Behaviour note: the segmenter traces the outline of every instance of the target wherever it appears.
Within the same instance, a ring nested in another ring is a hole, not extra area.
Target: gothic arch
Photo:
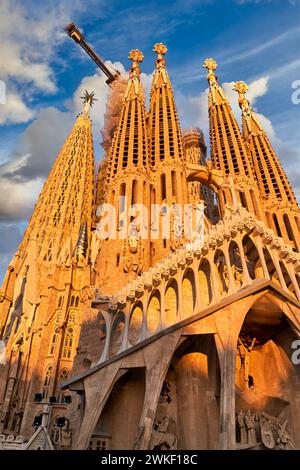
[[[214,266],[217,283],[217,288],[220,295],[226,295],[227,292],[229,287],[228,282],[228,276],[226,263],[225,256],[222,250],[218,249],[215,251],[213,266]]]
[[[169,326],[173,324],[177,321],[178,309],[178,290],[177,283],[175,279],[172,279],[168,284],[166,288],[164,300],[165,314],[165,320],[166,326]]]
[[[272,429],[274,439],[271,443],[272,448],[283,448],[287,445],[291,445],[290,441],[281,440],[280,431],[282,423],[286,422],[285,430],[298,447],[300,443],[300,423],[295,418],[300,413],[300,392],[298,382],[297,366],[292,364],[291,345],[297,337],[292,320],[287,315],[287,311],[283,312],[282,307],[282,301],[273,294],[265,293],[256,298],[245,316],[239,335],[236,353],[236,372],[235,376],[236,390],[236,409],[239,413],[237,420],[237,444],[241,446],[249,443],[249,431],[242,427],[244,422],[256,420],[256,430],[253,437],[260,445],[264,430],[265,420],[275,423]]]
[[[211,276],[210,265],[207,259],[205,258],[203,259],[202,259],[199,265],[199,269],[198,273],[200,290],[200,302],[202,306],[208,306],[211,302],[213,297],[211,280]]]
[[[185,272],[182,281],[182,288],[181,286],[182,294],[182,302],[183,318],[187,318],[193,314],[195,307],[196,299],[195,284],[194,273],[192,269],[188,268]]]
[[[148,331],[150,334],[154,334],[157,330],[160,324],[161,316],[161,300],[160,293],[158,290],[154,290],[154,291],[151,295],[150,299],[148,303],[147,314],[147,327]]]
[[[113,322],[111,332],[109,348],[108,357],[111,357],[117,354],[120,350],[122,342],[125,325],[125,318],[124,313],[121,311],[116,314],[116,318]]]
[[[143,306],[141,302],[137,302],[133,307],[131,312],[129,324],[129,333],[128,337],[130,344],[134,345],[139,342],[140,338],[141,338],[143,319]]]

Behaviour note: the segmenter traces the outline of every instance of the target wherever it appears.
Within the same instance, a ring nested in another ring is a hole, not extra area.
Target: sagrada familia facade
[[[203,132],[197,128],[182,132],[165,60],[166,47],[160,43],[153,47],[157,55],[148,112],[138,66],[144,57],[138,49],[130,52],[132,63],[128,77],[120,76],[111,86],[102,134],[105,156],[95,173],[91,120],[88,113],[94,96],[86,92],[84,108],[60,151],[45,183],[21,243],[7,270],[0,294],[0,338],[4,347],[5,358],[0,368],[0,448],[43,448],[40,440],[31,438],[42,428],[48,433],[47,448],[68,449],[300,449],[300,367],[296,349],[300,336],[300,209],[279,159],[246,96],[247,86],[242,82],[234,83],[243,120],[241,131],[215,73],[217,65],[213,59],[204,60],[209,85],[208,100],[211,158],[207,159]],[[202,244],[193,244],[187,238],[183,224],[176,222],[175,206],[204,209]],[[131,206],[146,208],[147,218],[135,224]],[[165,238],[159,231],[166,219],[171,235]],[[107,236],[101,236],[99,225],[103,228],[108,219]],[[150,238],[150,229],[156,221],[157,236]],[[42,424],[37,425],[37,416],[43,416]]]

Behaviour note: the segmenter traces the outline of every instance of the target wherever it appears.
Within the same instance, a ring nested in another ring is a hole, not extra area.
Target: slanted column
[[[183,319],[183,307],[182,288],[182,283],[183,277],[181,269],[179,272],[178,270],[177,278],[178,296],[178,319],[179,321]]]
[[[281,269],[279,262],[277,253],[272,252],[272,250],[269,251],[269,252],[274,264],[276,270],[278,275],[281,286],[284,290],[288,291]]]
[[[201,310],[200,288],[200,285],[198,273],[198,264],[199,262],[197,258],[196,259],[194,259],[192,270],[193,269],[195,284],[196,298],[195,307],[195,311],[197,312]]]
[[[126,306],[124,310],[123,310],[125,321],[124,328],[124,332],[121,346],[120,351],[123,351],[127,349],[128,347],[129,326],[130,322],[130,317],[133,304],[133,302],[129,300],[126,302]]]
[[[214,316],[215,323],[217,330],[217,334],[215,334],[215,340],[219,358],[221,377],[220,415],[220,441],[219,446],[220,450],[232,450],[236,449],[236,405],[235,396],[236,392],[235,381],[236,359],[236,354],[238,338],[240,332],[246,315],[252,305],[253,299],[251,298],[239,300],[229,306],[219,310]]]
[[[286,267],[287,269],[291,280],[295,291],[296,296],[300,303],[300,291],[297,280],[295,274],[294,270],[290,263],[286,263]]]
[[[148,347],[144,349],[144,355],[146,367],[146,385],[143,409],[142,412],[138,428],[136,439],[134,446],[134,450],[144,450],[149,448],[151,434],[158,401],[166,375],[168,371],[170,363],[179,341],[181,330],[177,330],[169,335],[166,342],[164,337],[158,339],[155,343],[151,343]]]
[[[108,357],[109,349],[110,346],[111,332],[113,322],[112,321],[112,313],[104,311],[100,309],[99,310],[102,314],[106,323],[106,336],[105,345],[103,351],[99,360],[97,363],[98,364],[105,361]]]
[[[216,303],[217,302],[220,300],[220,295],[218,289],[218,285],[215,271],[214,264],[214,259],[210,256],[208,259],[210,266],[210,270],[212,282],[213,299]]]
[[[256,237],[255,240],[255,245],[257,249],[262,267],[264,275],[264,276],[266,279],[270,279],[270,277],[268,269],[266,264],[265,257],[263,251],[261,239],[258,237]]]
[[[230,335],[226,344],[226,349],[221,353],[223,356],[221,378],[221,388],[220,411],[220,449],[225,450],[234,449],[236,445],[235,416],[235,378],[236,356],[236,347],[237,339],[234,335]],[[216,342],[218,346],[218,341],[216,341]]]
[[[160,292],[161,299],[160,300],[160,330],[162,330],[166,328],[165,311],[165,297],[166,281],[164,277],[162,277],[162,278],[159,290]]]
[[[236,284],[232,273],[231,266],[230,258],[229,253],[229,246],[227,242],[225,249],[223,251],[225,258],[226,265],[228,274],[228,280],[229,284],[228,289],[228,293],[232,293],[236,291]]]
[[[243,286],[244,286],[252,282],[252,281],[249,274],[248,267],[246,261],[243,245],[241,240],[238,236],[238,239],[236,240],[239,250],[242,265],[243,273]]]
[[[145,292],[144,297],[143,304],[143,310],[142,329],[142,340],[146,339],[147,335],[147,316],[148,304],[150,296],[150,295],[148,288]]]

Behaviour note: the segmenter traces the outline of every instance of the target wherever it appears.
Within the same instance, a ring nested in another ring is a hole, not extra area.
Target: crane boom
[[[79,30],[74,23],[69,23],[65,28],[65,30],[70,37],[83,48],[92,59],[108,78],[106,82],[107,84],[111,84],[115,80],[117,79],[120,74],[117,70],[114,75],[105,64],[104,60],[99,56],[95,52],[86,42],[82,34]]]

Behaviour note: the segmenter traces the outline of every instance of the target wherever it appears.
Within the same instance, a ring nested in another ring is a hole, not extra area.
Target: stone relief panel
[[[176,390],[174,381],[173,372],[169,372],[163,385],[159,399],[155,417],[153,424],[152,432],[149,447],[152,450],[173,450],[178,448],[177,427],[177,409]]]
[[[256,412],[249,410],[240,410],[236,413],[237,449],[261,448],[279,450],[291,450],[296,448],[295,443],[288,429],[288,419],[280,419],[263,412]]]

